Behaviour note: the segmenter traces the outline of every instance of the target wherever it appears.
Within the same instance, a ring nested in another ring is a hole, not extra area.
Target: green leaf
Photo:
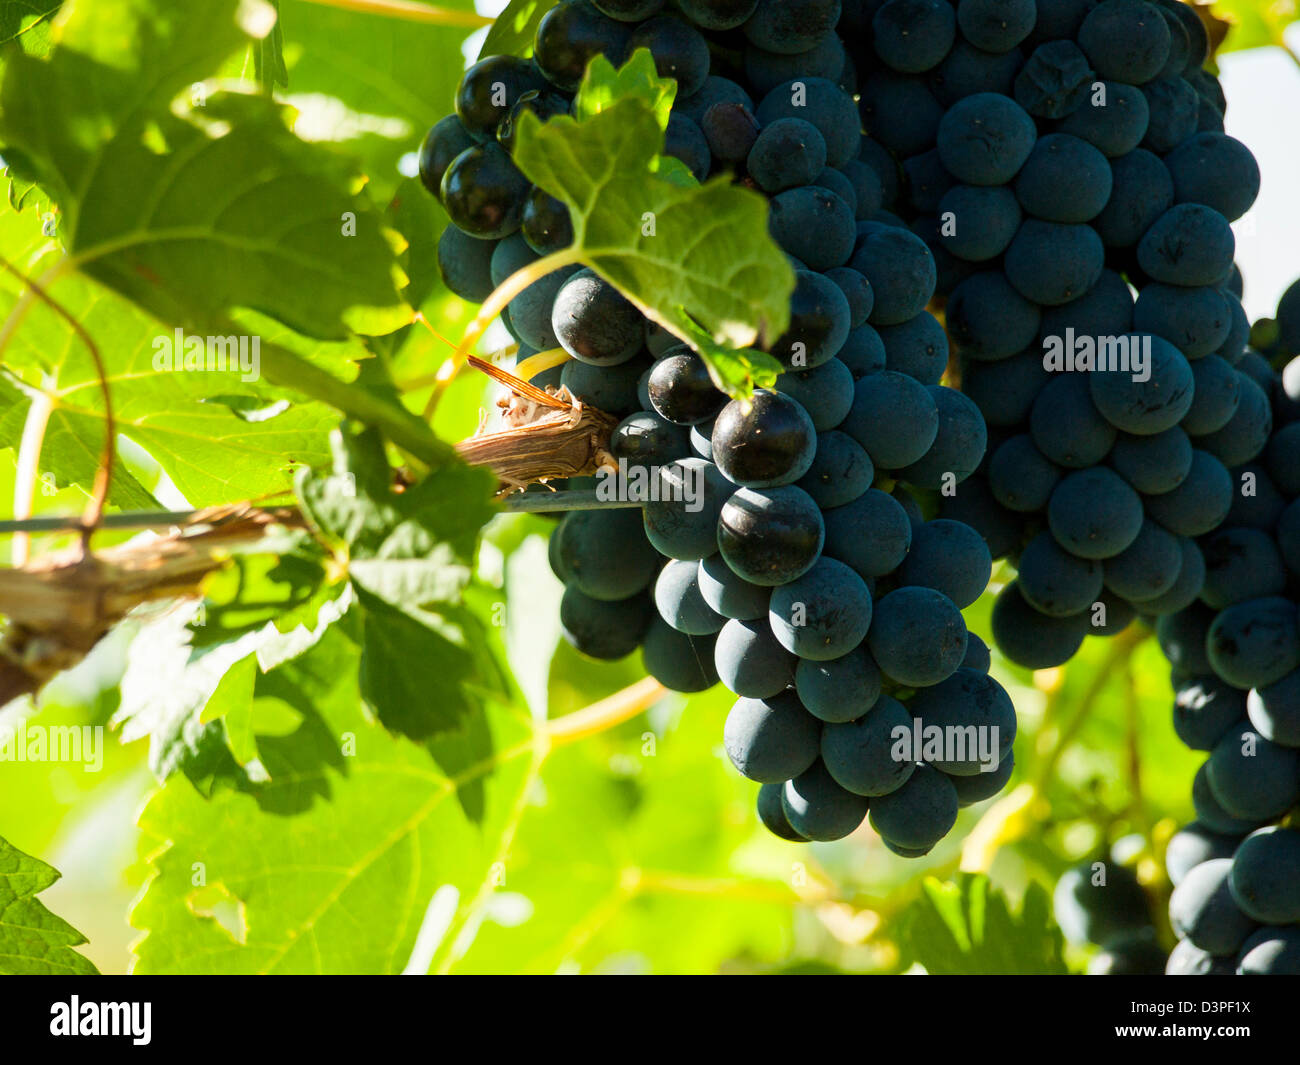
[[[291,135],[282,109],[264,96],[191,89],[251,36],[262,37],[274,27],[273,10],[259,0],[102,0],[75,6],[48,60],[15,55],[0,87],[0,140],[35,170],[63,210],[63,239],[77,266],[170,323],[208,323],[241,306],[262,311],[313,337],[342,339],[349,330],[389,332],[411,317],[397,291],[404,282],[382,216],[358,191],[361,177],[340,156]]]
[[[326,583],[323,554],[305,531],[271,530],[265,537],[235,552],[228,565],[207,579],[203,603],[193,615],[177,610],[144,626],[129,645],[115,725],[121,726],[123,743],[149,737],[149,766],[160,781],[181,771],[206,795],[223,783],[244,787],[266,779],[253,734],[266,730],[266,718],[251,709],[254,683],[261,687],[274,670],[312,648],[353,604],[347,585]]]
[[[56,404],[49,414],[41,454],[41,490],[52,493],[75,484],[89,494],[102,456],[105,436],[102,416],[88,415]],[[124,510],[158,510],[160,505],[121,462],[115,462],[109,485],[109,504]],[[19,402],[6,406],[0,416],[0,440],[17,444],[21,439],[31,406],[32,395],[15,390]]]
[[[268,0],[276,10],[276,19],[274,27],[270,33],[263,38],[254,40],[251,46],[255,78],[269,94],[277,86],[288,86],[288,76],[283,54],[284,45],[281,19],[279,10],[281,0]]]
[[[486,696],[499,697],[507,687],[496,664],[481,649],[486,635],[472,611],[446,605],[437,613],[398,608],[358,588],[358,607],[354,617],[361,624],[362,654],[360,677],[361,697],[388,729],[419,740],[462,729],[482,710]]]
[[[426,131],[451,110],[454,94],[466,62],[461,50],[463,33],[447,27],[394,18],[372,17],[303,0],[280,0],[289,84],[283,99],[298,111],[293,130],[306,141],[335,145],[362,163],[373,199],[378,203],[390,198],[403,178],[398,166],[403,156],[416,151]],[[440,0],[439,6],[457,11],[473,12],[473,0]]]
[[[328,433],[337,422],[337,414],[321,403],[285,403],[286,392],[237,371],[186,371],[159,359],[162,344],[174,345],[176,334],[99,284],[73,274],[52,287],[52,295],[95,338],[111,390],[115,428],[154,456],[189,503],[198,506],[283,494],[291,490],[293,466],[328,461]],[[23,376],[24,402],[0,412],[0,441],[17,444],[32,396],[42,392],[53,405],[41,454],[41,472],[52,474],[56,485],[75,484],[89,491],[103,450],[106,427],[104,402],[99,376],[89,350],[61,316],[41,302],[35,302],[5,352],[6,365]],[[110,503],[123,509],[152,509],[158,505],[119,461],[110,488]],[[0,215],[0,240],[20,239],[23,226],[34,231],[40,222],[27,215]],[[17,295],[11,278],[0,282],[0,311],[10,310]]]
[[[264,678],[313,672],[320,729],[280,741],[258,737],[272,782],[248,792],[225,791],[206,803],[186,781],[176,777],[152,799],[141,820],[153,875],[131,921],[148,934],[136,947],[138,973],[596,972],[648,968],[675,974],[776,966],[789,956],[799,898],[789,885],[791,850],[758,840],[751,813],[754,789],[718,760],[713,746],[731,700],[721,692],[659,706],[649,717],[579,743],[553,749],[535,722],[494,707],[464,732],[418,746],[375,727],[356,714],[355,653],[335,630],[314,650]],[[243,919],[224,918],[207,903],[215,894]],[[570,673],[566,682],[588,687],[586,674]],[[610,694],[607,689],[581,693],[584,699]]]
[[[254,720],[253,702],[257,673],[256,658],[251,655],[235,663],[225,674],[200,714],[198,724],[205,725],[215,721],[222,721],[228,747],[234,760],[257,779],[265,779],[258,754]]]
[[[304,511],[320,534],[333,544],[357,595],[358,609],[352,623],[361,627],[357,640],[363,647],[361,691],[368,705],[388,727],[418,739],[461,726],[481,705],[481,689],[498,692],[504,687],[498,668],[481,652],[482,634],[475,616],[462,608],[463,594],[471,580],[480,531],[495,511],[490,500],[497,484],[490,473],[455,460],[414,485],[397,492],[378,432],[346,424],[335,436],[335,463],[329,472],[302,471],[297,488]]]
[[[495,709],[464,735],[422,746],[388,733],[362,716],[357,700],[355,651],[335,629],[316,649],[267,676],[306,676],[318,717],[291,737],[257,741],[271,781],[250,792],[225,790],[208,802],[185,780],[175,777],[150,802],[139,821],[153,854],[151,879],[131,922],[148,933],[136,946],[136,973],[399,973],[405,968],[436,890],[472,900],[489,878],[536,774],[537,753],[527,721]],[[234,921],[204,905],[216,895],[243,919]]]
[[[528,54],[531,50],[538,24],[547,12],[556,5],[557,0],[510,0],[489,29],[479,54],[479,59],[501,54]]]
[[[961,873],[956,883],[925,878],[922,894],[903,914],[900,946],[932,975],[1063,975],[1068,971],[1062,957],[1063,939],[1052,918],[1050,898],[1036,881],[1027,888],[1021,913],[1012,913],[1003,894],[982,874]]]
[[[1285,47],[1284,34],[1286,29],[1300,18],[1300,8],[1294,0],[1215,0],[1210,9],[1211,16],[1229,23],[1227,36],[1216,50],[1216,54],[1270,46]]]
[[[402,293],[408,304],[417,309],[425,303],[438,287],[437,243],[442,231],[447,223],[445,213],[435,208],[436,201],[417,179],[405,179],[399,184],[387,209],[387,216],[390,226],[402,235],[406,242],[403,264],[404,271],[410,282]]]
[[[755,349],[732,349],[716,343],[713,337],[687,317],[682,323],[688,333],[691,345],[704,356],[712,379],[717,387],[729,395],[740,397],[750,395],[755,388],[771,388],[784,369],[779,361],[769,354]]]
[[[325,554],[305,530],[273,531],[247,548],[237,549],[227,566],[209,577],[204,586],[204,602],[192,627],[191,647],[202,648],[233,641],[247,634],[262,631],[266,637],[256,649],[265,670],[301,650],[298,629],[308,632],[317,629],[324,606],[338,598],[343,586],[327,583]],[[291,638],[280,642],[264,630],[268,624]],[[327,622],[334,617],[332,612],[326,614]]]
[[[0,57],[12,49],[20,49],[27,54],[45,55],[50,47],[53,21],[61,6],[63,0],[0,0]]]
[[[437,261],[437,244],[447,223],[446,214],[435,206],[436,201],[417,179],[405,179],[399,184],[386,212],[388,224],[404,238],[406,245],[400,264],[410,281],[401,294],[414,311],[420,309],[439,289],[440,270]],[[390,360],[399,353],[416,326],[407,325],[385,336],[365,338],[368,350]]]
[[[205,794],[211,794],[219,782],[244,781],[247,774],[232,756],[220,720],[203,720],[202,713],[236,663],[252,659],[262,636],[254,631],[235,640],[196,648],[191,646],[186,613],[178,611],[143,627],[129,646],[121,686],[121,703],[112,723],[120,729],[123,744],[149,738],[149,768],[161,782],[175,773],[183,773]],[[229,688],[222,699],[231,697]]]
[[[575,236],[573,252],[618,288],[649,317],[689,343],[699,344],[699,329],[720,346],[734,350],[751,347],[760,337],[774,339],[786,330],[795,278],[787,259],[768,234],[766,199],[721,177],[701,186],[682,184],[668,172],[656,169],[665,142],[650,78],[634,78],[626,67],[620,76],[641,87],[632,95],[602,103],[600,111],[582,120],[562,115],[543,124],[528,112],[521,117],[516,161],[528,177],[571,207]],[[743,396],[739,380],[748,375],[721,363],[714,348],[701,351],[719,383]],[[596,62],[590,67],[586,91],[593,92],[611,76]],[[741,363],[749,360],[738,350],[731,358]]]
[[[572,113],[579,120],[591,119],[623,99],[639,99],[650,107],[661,129],[666,131],[677,90],[675,79],[659,77],[651,51],[639,47],[621,69],[616,69],[604,55],[595,56],[586,70],[573,105]]]
[[[50,866],[19,850],[0,837],[0,975],[93,975],[98,971],[91,962],[72,948],[87,942],[86,937],[48,910],[35,896],[56,882],[60,874]]]

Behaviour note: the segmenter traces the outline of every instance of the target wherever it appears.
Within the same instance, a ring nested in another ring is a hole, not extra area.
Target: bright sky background
[[[1244,142],[1256,156],[1262,173],[1262,190],[1255,207],[1233,227],[1237,234],[1237,260],[1245,279],[1244,306],[1251,320],[1274,315],[1278,300],[1290,283],[1300,277],[1300,66],[1279,47],[1224,54],[1220,59],[1221,78],[1228,101],[1226,132]],[[1291,47],[1300,53],[1300,26],[1293,26],[1286,36]]]

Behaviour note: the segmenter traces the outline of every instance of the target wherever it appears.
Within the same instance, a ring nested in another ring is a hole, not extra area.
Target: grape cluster
[[[1192,797],[1197,820],[1172,837],[1165,863],[1175,890],[1170,903],[1170,919],[1181,941],[1168,962],[1170,974],[1300,974],[1300,832],[1283,822],[1300,801],[1300,359],[1294,359],[1280,374],[1253,350],[1243,361],[1269,400],[1276,427],[1260,460],[1233,470],[1231,476],[1252,489],[1235,501],[1224,523],[1200,542],[1208,570],[1200,599],[1184,610],[1159,620],[1156,633],[1171,664],[1175,691],[1174,730],[1185,745],[1210,755],[1193,780]],[[1273,337],[1279,361],[1300,348],[1300,338],[1291,334],[1289,342]],[[1277,322],[1290,328],[1293,311],[1284,300]]]
[[[993,635],[1007,657],[1032,669],[1061,665],[1076,653],[1087,634],[1114,635],[1136,618],[1174,614],[1198,598],[1207,564],[1196,541],[1223,523],[1235,494],[1228,470],[1258,457],[1270,434],[1270,405],[1244,360],[1248,333],[1230,223],[1249,209],[1259,190],[1260,172],[1246,147],[1223,133],[1224,94],[1204,68],[1206,33],[1190,7],[1172,0],[890,0],[872,8],[871,49],[885,68],[863,81],[861,105],[865,128],[898,163],[898,196],[887,207],[932,248],[949,335],[960,361],[962,390],[986,417],[990,438],[986,462],[941,511],[982,531],[995,558],[1010,557],[1019,572],[994,605]]]
[[[1092,944],[1101,947],[1088,964],[1088,975],[1159,975],[1165,972],[1167,956],[1158,941],[1153,920],[1150,900],[1131,867],[1111,861],[1081,864],[1070,869],[1057,881],[1053,901],[1056,919],[1066,939],[1076,945]]]
[[[959,807],[989,798],[1010,778],[1016,718],[1009,696],[988,674],[989,652],[960,614],[988,587],[992,559],[983,538],[963,521],[925,517],[933,498],[970,478],[985,456],[987,427],[974,402],[940,383],[950,358],[944,329],[926,309],[937,284],[936,264],[925,242],[882,210],[898,193],[897,171],[889,154],[862,135],[846,22],[856,37],[867,5],[837,0],[679,0],[673,12],[655,0],[577,0],[552,9],[539,24],[533,60],[488,58],[466,72],[454,116],[433,127],[422,153],[423,180],[440,195],[452,221],[439,252],[446,284],[465,299],[480,300],[514,270],[573,239],[565,205],[524,181],[509,159],[512,116],[524,107],[544,116],[563,113],[587,62],[599,52],[618,64],[635,48],[649,48],[660,74],[678,80],[665,148],[701,179],[725,174],[770,198],[770,231],[797,271],[789,329],[768,346],[787,371],[749,404],[727,400],[699,356],[653,324],[590,270],[557,272],[513,300],[503,318],[525,357],[562,348],[569,360],[534,379],[624,418],[609,442],[622,486],[651,485],[643,510],[589,510],[567,515],[551,538],[551,566],[566,585],[560,619],[569,642],[589,657],[616,660],[641,646],[646,670],[671,689],[700,692],[721,680],[738,698],[725,724],[725,749],[739,772],[759,783],[758,816],[777,836],[798,841],[841,839],[868,819],[896,854],[922,856],[953,827]],[[506,102],[489,106],[479,97],[505,83]]]

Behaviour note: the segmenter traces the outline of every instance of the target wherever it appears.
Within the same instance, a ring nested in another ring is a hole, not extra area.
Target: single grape
[[[840,723],[856,720],[869,712],[881,696],[882,680],[879,669],[865,647],[861,645],[842,657],[824,661],[800,660],[795,670],[795,683],[800,698],[809,712],[825,722]]]
[[[454,158],[477,143],[455,115],[448,115],[437,122],[428,132],[421,145],[419,152],[419,173],[421,181],[428,190],[436,196],[440,196],[443,176]]]
[[[711,439],[713,460],[729,479],[742,487],[769,488],[797,482],[812,466],[817,448],[817,436],[812,420],[801,404],[781,392],[758,389],[749,402],[732,401],[723,408],[714,424]]]
[[[910,759],[912,726],[912,717],[905,706],[890,696],[882,696],[864,716],[849,722],[825,725],[821,738],[821,758],[827,770],[840,786],[855,794],[867,797],[885,796],[903,786],[916,770],[916,764]],[[894,756],[900,751],[906,752],[902,758]]]
[[[1279,826],[1271,826],[1255,832],[1242,841],[1233,857],[1229,880],[1229,888],[1236,903],[1247,916],[1263,924],[1284,925],[1300,922],[1300,831]]]
[[[656,469],[652,500],[642,508],[646,536],[658,552],[667,557],[684,560],[705,558],[718,550],[717,529],[719,517],[733,487],[712,463],[692,456]]]
[[[722,628],[714,648],[717,673],[728,689],[741,696],[749,698],[772,698],[784,691],[794,681],[796,658],[777,641],[765,617],[752,621],[730,620]]]
[[[1256,927],[1256,923],[1240,910],[1229,889],[1229,877],[1235,861],[1227,859],[1212,859],[1190,870],[1172,894],[1169,905],[1170,920],[1176,934],[1190,941],[1195,946],[1217,956],[1234,955]]]
[[[884,840],[915,854],[927,852],[951,830],[956,820],[958,809],[957,793],[949,777],[927,765],[918,765],[906,783],[896,791],[870,802],[870,824]]]
[[[975,670],[961,668],[939,684],[922,689],[911,702],[910,710],[922,730],[923,742],[930,727],[943,729],[945,748],[941,757],[926,757],[928,763],[952,776],[968,777],[995,772],[1004,759],[1009,757],[1017,728],[1016,714],[1010,698],[998,682],[985,674]]]
[[[866,635],[872,619],[872,597],[862,578],[846,565],[831,558],[821,557],[806,573],[774,590],[769,607],[769,622],[777,641],[789,651],[803,659],[824,661],[841,657],[856,648]]]
[[[964,658],[967,640],[967,630],[959,610],[947,596],[930,588],[907,587],[894,590],[876,603],[868,639],[868,645],[877,663],[886,675],[903,685],[917,687],[936,684],[952,675]]]
[[[654,619],[654,607],[648,596],[642,593],[621,601],[609,602],[590,598],[573,586],[565,589],[560,608],[560,621],[565,638],[580,652],[590,657],[603,660],[617,660],[633,652],[641,642]]]
[[[853,502],[825,513],[825,554],[846,563],[864,578],[884,576],[896,570],[905,558],[913,538],[912,526],[905,511],[898,501],[886,493],[872,488]]]
[[[1133,871],[1127,867],[1113,862],[1095,862],[1074,866],[1058,880],[1053,899],[1057,921],[1066,937],[1072,943],[1103,943],[1118,935],[1148,926],[1151,920],[1146,896]]]
[[[1011,582],[998,597],[992,613],[992,629],[997,646],[1008,659],[1028,669],[1046,669],[1062,665],[1077,653],[1089,631],[1089,620],[1087,612],[1062,618],[1053,618],[1034,609],[1025,599],[1017,582]]]
[[[713,664],[713,636],[690,636],[675,629],[657,618],[651,625],[644,638],[643,663],[646,673],[668,689],[684,693],[697,693],[707,690],[717,683],[718,676]]]
[[[465,149],[448,164],[441,183],[441,198],[453,223],[467,234],[484,239],[506,237],[520,227],[524,202],[531,186],[501,146],[493,141]]]
[[[813,765],[818,757],[821,723],[806,712],[795,694],[787,692],[766,700],[741,698],[733,706],[727,718],[724,730],[724,747],[735,768],[746,777],[761,783],[778,783],[792,779]]]
[[[810,570],[820,556],[825,536],[825,528],[820,509],[807,493],[793,485],[770,489],[740,489],[733,494],[723,507],[717,525],[716,542],[724,560],[739,576],[753,584],[771,587],[787,584]]]
[[[866,817],[869,801],[842,788],[819,761],[807,770],[785,784],[782,797],[783,810],[791,827],[797,832],[810,840],[831,841],[843,838],[857,829]]]

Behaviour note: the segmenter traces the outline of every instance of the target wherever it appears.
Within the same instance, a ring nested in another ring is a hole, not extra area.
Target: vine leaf
[[[0,0],[0,48],[18,48],[29,54],[44,55],[50,49],[53,18],[61,6],[63,0]]]
[[[324,554],[304,530],[271,530],[253,545],[235,547],[226,567],[206,578],[202,605],[195,614],[175,610],[145,625],[128,647],[126,667],[121,683],[121,703],[112,723],[121,727],[124,744],[148,736],[150,768],[161,781],[180,771],[204,794],[210,794],[223,782],[243,787],[266,779],[253,734],[268,729],[266,715],[254,715],[251,707],[254,684],[261,685],[275,669],[313,647],[350,607],[351,596],[345,585],[327,580]]]
[[[288,75],[283,54],[284,47],[280,6],[281,0],[268,0],[276,10],[275,25],[269,34],[262,38],[253,41],[250,48],[255,78],[264,88],[269,95],[276,86],[288,87]]]
[[[557,0],[510,0],[489,29],[478,57],[480,59],[500,54],[524,54],[531,50],[538,24],[548,11],[556,5]]]
[[[1012,913],[1004,895],[994,888],[986,875],[963,873],[954,884],[927,877],[922,884],[922,895],[902,914],[900,945],[932,975],[1064,975],[1067,971],[1062,955],[1063,939],[1052,918],[1050,900],[1042,887],[1034,882],[1028,887],[1020,913]]]
[[[141,830],[153,844],[152,877],[130,919],[148,934],[136,946],[136,973],[398,973],[408,964],[430,900],[439,889],[470,900],[486,880],[536,773],[538,755],[527,721],[495,708],[464,734],[420,745],[384,731],[362,715],[357,697],[357,650],[335,626],[315,649],[266,676],[311,698],[315,718],[290,737],[258,737],[259,753],[272,779],[253,791],[224,790],[208,801],[178,776],[155,795],[140,818]],[[237,930],[195,904],[215,892],[228,899],[244,917]]]
[[[542,722],[494,705],[466,730],[419,746],[376,727],[356,711],[357,650],[336,628],[313,650],[261,679],[301,685],[320,712],[315,732],[280,739],[257,737],[272,782],[248,792],[227,791],[205,803],[185,780],[175,777],[150,801],[141,820],[153,874],[131,922],[148,933],[136,946],[136,973],[315,973],[623,971],[648,965],[670,972],[710,972],[731,963],[766,968],[789,956],[789,911],[801,901],[785,880],[789,861],[776,854],[736,870],[734,854],[754,833],[752,822],[726,814],[752,802],[752,789],[717,761],[712,742],[729,703],[721,692],[692,699],[689,710],[663,704],[649,757],[644,723],[564,746],[548,742]],[[609,693],[610,675],[594,682],[590,671],[564,669],[556,687],[565,712]],[[240,908],[243,922],[217,920],[198,903],[215,893]],[[629,680],[636,671],[626,664],[615,675]],[[684,932],[665,942],[665,926]]]
[[[397,290],[405,283],[381,213],[359,193],[360,175],[337,154],[292,136],[283,109],[265,96],[213,91],[193,84],[252,38],[263,39],[275,26],[274,10],[262,0],[106,0],[73,8],[48,59],[13,55],[0,88],[0,137],[8,161],[37,176],[62,208],[64,241],[77,266],[170,323],[205,323],[243,306],[263,312],[314,338],[343,339],[350,329],[389,333],[411,317]]]
[[[0,837],[0,975],[93,975],[98,971],[89,960],[72,948],[87,942],[86,937],[49,910],[35,897],[57,881],[60,875],[55,869],[18,849]]]
[[[720,177],[702,186],[682,180],[682,167],[662,164],[664,101],[673,98],[655,73],[648,51],[639,50],[621,72],[599,57],[590,66],[576,105],[582,120],[562,115],[543,124],[530,112],[521,116],[516,161],[528,177],[571,207],[576,255],[621,290],[646,315],[700,350],[718,383],[734,395],[744,395],[753,371],[770,374],[772,363],[755,366],[744,350],[763,337],[774,339],[786,330],[795,278],[789,262],[768,233],[765,199]],[[725,359],[718,348],[732,352]]]
[[[660,77],[648,49],[639,49],[624,66],[616,69],[604,55],[596,56],[586,70],[573,106],[573,114],[580,121],[589,120],[625,99],[638,99],[649,105],[661,130],[666,132],[677,90],[675,79]],[[676,157],[666,157],[659,153],[658,163],[663,163]]]
[[[240,372],[159,372],[159,341],[174,343],[174,333],[95,281],[74,275],[58,282],[57,299],[97,339],[114,399],[116,430],[152,454],[190,504],[202,506],[286,493],[291,487],[294,464],[328,462],[328,435],[338,416],[322,403],[284,403],[289,393]],[[43,393],[52,407],[42,452],[42,473],[52,474],[55,486],[74,484],[89,490],[102,452],[105,428],[102,392],[93,359],[62,318],[42,302],[35,303],[3,355],[6,368],[22,376],[15,404],[0,403],[0,440],[19,441],[32,397]],[[156,509],[152,495],[122,463],[115,463],[109,501],[123,509]],[[11,253],[40,247],[39,222],[30,215],[0,214],[0,239]],[[339,364],[353,351],[349,345],[315,344],[318,358]],[[15,281],[0,282],[0,313],[10,310],[19,295]]]
[[[1196,7],[1211,34],[1215,55],[1254,48],[1272,46],[1286,47],[1284,36],[1286,29],[1300,18],[1300,12],[1295,3],[1261,3],[1257,0],[1198,0]]]
[[[504,681],[484,648],[478,617],[463,606],[462,596],[471,579],[479,532],[495,511],[491,501],[497,483],[489,471],[452,462],[413,485],[397,491],[378,432],[347,424],[334,436],[334,467],[327,471],[300,471],[297,489],[304,511],[320,535],[332,545],[356,595],[357,607],[350,618],[362,648],[361,695],[386,726],[418,739],[461,727],[480,706],[480,690],[504,691]]]
[[[371,197],[377,204],[390,198],[401,179],[399,161],[416,149],[423,134],[449,111],[464,65],[461,34],[444,26],[391,18],[366,18],[356,13],[304,0],[281,0],[282,23],[290,54],[286,100],[298,111],[293,129],[304,140],[340,148],[363,164]],[[439,7],[473,13],[473,0],[440,0]],[[426,191],[420,195],[433,202]]]

